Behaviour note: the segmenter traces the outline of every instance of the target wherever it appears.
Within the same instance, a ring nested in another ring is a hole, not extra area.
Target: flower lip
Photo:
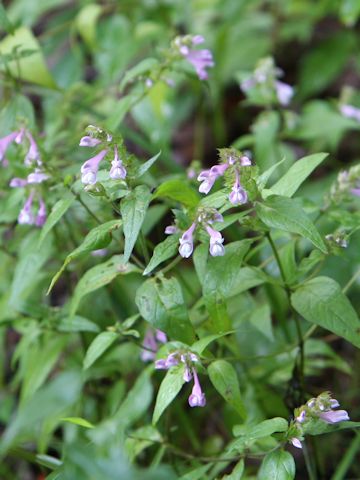
[[[338,410],[334,411],[331,411],[323,412],[319,414],[319,418],[320,418],[326,422],[331,424],[350,420],[350,418],[347,411],[343,410]]]
[[[100,144],[101,142],[102,141],[98,139],[90,136],[89,135],[85,135],[87,136],[84,136],[80,139],[79,146],[89,147],[93,147]]]

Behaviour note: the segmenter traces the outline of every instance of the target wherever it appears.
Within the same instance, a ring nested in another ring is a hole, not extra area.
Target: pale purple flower
[[[192,64],[200,80],[205,80],[209,77],[206,69],[214,66],[213,56],[210,50],[206,49],[202,49],[198,50],[189,48],[187,45],[181,44],[181,39],[178,43],[179,45],[180,43],[179,50],[186,60]],[[200,35],[196,35],[192,37],[192,44],[195,46],[200,44],[204,42],[204,38]]]
[[[109,149],[103,149],[95,156],[91,158],[84,163],[81,168],[82,177],[81,181],[85,184],[95,184],[97,180],[97,174],[99,167],[100,162],[104,159]]]
[[[290,441],[294,447],[298,448],[302,449],[302,445],[300,440],[298,438],[294,437],[295,438],[290,439]]]
[[[16,177],[10,180],[9,186],[12,188],[24,188],[28,183],[29,182],[25,179],[23,179]]]
[[[11,143],[15,140],[19,133],[20,132],[15,131],[0,139],[0,162],[2,162],[4,160],[6,152]]]
[[[142,345],[142,346],[147,348],[143,349],[140,355],[141,359],[145,362],[147,361],[154,360],[156,353],[158,349],[158,343],[167,343],[167,337],[165,333],[157,329],[154,333],[150,328],[146,332]],[[164,365],[166,365],[166,361],[164,361]],[[167,366],[163,368],[168,368]]]
[[[155,369],[162,369],[167,370],[168,368],[166,364],[166,359],[159,359],[155,361]]]
[[[171,235],[177,233],[179,230],[176,226],[172,225],[170,225],[166,227],[164,233],[167,235]]]
[[[179,248],[179,254],[184,258],[189,258],[191,255],[193,251],[193,233],[196,227],[196,223],[194,222],[189,228],[189,229],[184,232],[182,236],[179,240],[180,245]]]
[[[340,111],[343,116],[348,118],[353,119],[359,122],[360,122],[360,109],[348,104],[344,104],[340,106]]]
[[[50,176],[43,172],[38,169],[35,169],[35,171],[28,175],[27,179],[27,183],[30,184],[37,184],[41,183],[49,178],[49,177]]]
[[[87,135],[85,136],[83,136],[80,140],[79,146],[89,147],[93,147],[96,146],[101,143],[101,140],[98,139]]]
[[[252,164],[251,160],[247,155],[243,155],[240,159],[240,162],[241,166],[251,166]]]
[[[169,354],[165,361],[166,368],[170,368],[179,364],[178,353],[176,352]]]
[[[296,417],[296,421],[299,423],[303,423],[305,421],[306,417],[306,411],[304,410]]]
[[[347,411],[343,410],[330,411],[332,410],[324,412],[323,412],[319,414],[319,418],[320,418],[326,422],[331,424],[350,420],[349,416]]]
[[[125,179],[127,174],[127,172],[122,162],[119,158],[118,154],[118,150],[116,146],[114,148],[114,158],[112,162],[111,163],[112,166],[109,174],[110,178],[115,179]]]
[[[246,93],[253,88],[256,84],[255,78],[251,77],[244,80],[240,83],[240,87],[243,92]]]
[[[15,141],[16,144],[20,144],[22,143],[26,132],[24,128],[21,128],[21,129],[17,134],[14,141]]]
[[[31,192],[25,203],[18,216],[18,223],[21,224],[25,224],[32,225],[35,223],[35,219],[33,214],[32,211],[32,205],[34,197],[34,192]]]
[[[166,334],[162,331],[158,329],[156,329],[155,334],[156,340],[161,343],[165,343],[167,342],[167,338]]]
[[[355,189],[351,189],[351,193],[355,195],[356,196],[360,196],[360,188],[353,188]]]
[[[289,85],[285,83],[280,81],[275,81],[275,86],[276,94],[280,104],[284,106],[287,106],[290,102],[294,94],[294,88]]]
[[[205,395],[202,391],[200,383],[195,369],[193,367],[192,371],[194,380],[194,384],[191,395],[189,396],[188,401],[190,406],[193,407],[204,407],[206,404],[206,400]]]
[[[184,381],[188,383],[189,382],[190,382],[192,378],[192,374],[191,370],[187,364],[185,367],[185,368],[183,376]]]
[[[47,215],[46,210],[46,206],[42,198],[40,198],[39,201],[39,207],[37,215],[35,221],[35,225],[39,227],[42,227],[46,221]]]
[[[225,254],[225,250],[223,245],[224,239],[221,234],[221,233],[213,229],[209,226],[205,227],[210,237],[210,244],[209,249],[210,255],[214,256],[214,257],[218,256],[222,256]]]
[[[25,132],[30,144],[29,149],[25,157],[24,161],[25,165],[30,166],[36,162],[39,166],[43,164],[42,163],[39,150],[37,144],[34,139],[30,132],[27,131]]]
[[[187,178],[191,180],[192,179],[196,178],[196,172],[194,168],[189,168],[187,171]]]
[[[229,201],[234,205],[238,205],[243,204],[247,202],[247,194],[245,190],[241,185],[239,176],[237,172],[236,173],[236,179],[231,192],[229,195]]]
[[[91,252],[91,255],[95,257],[103,257],[107,255],[108,251],[108,249],[104,248],[100,249],[98,249]]]
[[[197,179],[197,180],[202,182],[199,188],[199,192],[207,194],[209,193],[215,182],[218,177],[224,175],[225,172],[229,165],[226,163],[220,165],[216,165],[207,170],[201,171]]]
[[[142,361],[147,362],[145,361],[150,361],[154,360],[156,351],[157,351],[157,345],[154,334],[153,333],[149,328],[146,332],[144,339],[142,343],[142,346],[147,348],[142,350],[140,356]]]

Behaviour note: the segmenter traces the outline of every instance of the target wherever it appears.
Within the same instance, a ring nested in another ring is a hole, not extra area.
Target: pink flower
[[[181,40],[179,40],[179,50],[186,60],[192,64],[200,80],[205,80],[209,77],[206,69],[214,66],[213,56],[210,50],[204,49],[197,50],[189,48],[186,44],[181,44]],[[196,35],[192,37],[192,42],[193,46],[199,45],[204,42],[204,38],[200,35]]]
[[[32,225],[35,223],[35,219],[33,214],[32,211],[32,205],[34,197],[34,192],[31,192],[25,203],[18,216],[18,223],[21,224],[25,224]]]
[[[109,149],[103,149],[95,156],[91,158],[84,163],[81,168],[82,177],[81,181],[85,184],[95,184],[97,180],[97,174],[99,167],[100,162],[104,159]]]
[[[213,229],[209,226],[205,227],[210,237],[210,244],[209,249],[210,255],[214,256],[214,257],[218,256],[222,256],[225,254],[225,250],[223,245],[224,239],[221,234],[221,233]]]
[[[15,131],[0,139],[0,162],[4,160],[6,152],[11,143],[15,140],[19,133],[20,132]]]
[[[275,81],[275,86],[276,94],[280,104],[284,106],[287,106],[290,102],[294,94],[294,88],[289,85],[285,83],[280,81]]]
[[[45,203],[44,202],[42,198],[40,198],[39,201],[39,208],[35,221],[35,225],[39,227],[42,227],[46,221],[47,216]]]
[[[109,174],[110,178],[115,179],[125,179],[127,174],[127,172],[122,162],[119,158],[118,154],[118,150],[116,146],[114,148],[114,158],[112,162],[112,166]]]
[[[79,146],[92,147],[93,147],[101,143],[101,140],[95,138],[90,136],[83,136],[80,140]]]
[[[199,188],[199,192],[207,194],[209,193],[215,182],[218,177],[223,175],[228,167],[228,164],[225,163],[220,165],[216,165],[207,170],[201,171],[197,179],[197,180],[202,182]]]
[[[243,204],[247,202],[247,194],[243,187],[241,186],[240,179],[238,172],[236,172],[236,179],[231,192],[229,195],[229,201],[234,205],[238,205]],[[247,157],[242,157],[247,159],[248,161]]]
[[[24,161],[25,165],[31,166],[33,163],[37,163],[39,166],[43,164],[42,163],[40,153],[37,144],[29,131],[25,132],[27,138],[28,138],[30,145]]]
[[[340,106],[340,111],[343,116],[348,118],[353,119],[359,122],[360,122],[360,109],[348,104],[344,104]]]
[[[194,384],[191,395],[189,396],[188,401],[190,406],[193,407],[204,407],[206,404],[206,400],[205,395],[202,390],[201,387],[200,382],[199,382],[196,370],[193,367],[192,371],[194,380]]]
[[[343,410],[330,411],[332,410],[324,412],[323,412],[319,414],[319,418],[320,418],[326,422],[331,424],[350,420],[349,416],[347,411]]]
[[[194,222],[189,228],[189,229],[185,231],[181,238],[179,240],[180,245],[179,248],[179,254],[184,258],[189,258],[191,255],[193,251],[193,233],[196,227],[196,223]]]
[[[290,439],[290,441],[294,447],[298,448],[302,449],[302,445],[300,440],[298,438],[294,437],[295,438]]]

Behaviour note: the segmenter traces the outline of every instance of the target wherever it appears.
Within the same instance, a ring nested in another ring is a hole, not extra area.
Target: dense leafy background
[[[0,477],[7,480],[170,479],[330,479],[360,478],[358,423],[329,427],[316,425],[300,451],[289,444],[286,434],[294,407],[329,389],[356,422],[360,418],[359,395],[360,332],[359,197],[336,189],[338,172],[357,165],[360,150],[359,121],[341,114],[341,104],[360,105],[359,0],[125,0],[96,2],[56,0],[15,0],[0,3],[0,138],[26,124],[39,143],[45,167],[51,178],[40,187],[50,215],[42,229],[17,224],[17,216],[25,200],[25,189],[9,189],[9,180],[26,175],[21,149],[13,145],[1,167],[0,186],[0,431]],[[125,142],[131,165],[129,183],[110,181],[105,170],[99,172],[100,187],[86,192],[80,181],[80,166],[90,155],[78,143],[88,125],[97,125]],[[247,205],[231,209],[227,197],[229,185],[219,183],[208,197],[198,194],[198,181],[187,177],[189,166],[198,170],[217,164],[217,149],[231,146],[252,152],[255,166],[242,177],[251,201]],[[166,372],[155,371],[152,362],[144,363],[140,356],[143,337],[150,326],[166,331],[169,342],[158,352],[158,359],[177,349],[190,349],[202,357],[198,372],[208,402],[205,408],[189,408],[190,386],[184,385],[182,364]],[[191,260],[177,256],[179,234],[165,237],[163,228],[173,222],[174,211],[183,231],[199,206],[219,208],[224,216],[225,257],[208,256],[208,239],[201,233]],[[202,34],[216,61],[205,83],[199,80],[191,66],[179,62],[165,69],[162,62],[176,34]],[[287,108],[257,92],[245,96],[239,85],[269,55],[285,75],[280,79],[295,87],[295,96]],[[91,253],[106,248],[103,258]]]

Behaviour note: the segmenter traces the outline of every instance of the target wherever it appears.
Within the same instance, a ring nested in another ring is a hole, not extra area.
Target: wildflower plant
[[[284,2],[207,2],[59,2],[14,2],[9,6],[0,5],[0,88],[2,92],[0,118],[0,263],[3,270],[0,283],[0,354],[2,360],[0,402],[0,478],[86,480],[93,479],[232,479],[359,478],[359,381],[357,373],[360,343],[359,298],[360,184],[359,145],[360,93],[348,84],[356,85],[359,8],[346,1],[315,8],[311,0],[303,0],[292,6]]]

